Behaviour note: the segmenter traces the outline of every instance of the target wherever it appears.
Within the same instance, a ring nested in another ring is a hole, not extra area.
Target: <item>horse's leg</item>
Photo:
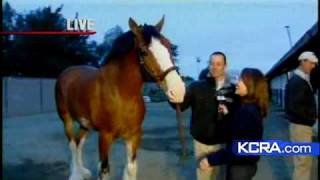
[[[109,153],[109,149],[113,140],[112,136],[108,133],[104,132],[101,131],[99,134],[99,147],[100,161],[98,167],[99,171],[98,172],[99,178],[97,179],[102,180],[106,180],[109,178],[110,170],[108,155]]]
[[[77,164],[81,174],[82,174],[83,178],[88,179],[90,179],[91,175],[91,172],[86,168],[85,168],[83,164],[82,153],[83,146],[87,137],[88,131],[87,129],[81,127],[79,132],[78,143],[76,155]]]
[[[87,130],[81,129],[80,130],[78,140],[74,134],[73,129],[73,120],[70,116],[69,114],[62,114],[61,117],[64,123],[65,133],[69,141],[69,146],[71,153],[71,174],[69,178],[69,180],[79,180],[86,179],[90,178],[91,174],[89,170],[88,170],[83,167],[82,156],[82,148],[87,134]]]
[[[65,135],[67,136],[69,143],[69,147],[71,154],[71,165],[70,163],[71,174],[69,178],[69,180],[82,180],[82,176],[79,170],[78,171],[77,154],[77,147],[76,138],[73,131],[73,120],[71,116],[67,113],[59,113],[61,118],[63,121],[64,125]]]
[[[136,134],[128,138],[126,138],[127,156],[127,163],[123,176],[123,180],[136,180],[137,176],[137,159],[136,161],[137,155],[137,150],[140,144],[141,138],[141,131],[138,131]]]

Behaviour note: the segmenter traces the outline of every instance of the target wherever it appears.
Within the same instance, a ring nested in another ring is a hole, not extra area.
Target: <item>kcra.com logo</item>
[[[254,156],[258,155],[269,156],[277,156],[304,155],[308,155],[315,156],[320,155],[320,144],[318,143],[296,142],[286,142],[278,140],[256,141],[248,141],[243,140],[239,141],[234,141],[232,145],[233,154],[234,153],[237,155],[244,156],[242,155],[249,156]]]

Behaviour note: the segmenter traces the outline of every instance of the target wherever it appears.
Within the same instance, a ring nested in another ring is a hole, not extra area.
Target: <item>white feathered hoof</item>
[[[85,180],[80,170],[78,169],[74,170],[73,170],[69,178],[69,180]]]
[[[109,173],[107,172],[100,172],[99,177],[98,175],[98,180],[109,180]]]
[[[126,168],[124,170],[123,180],[136,180],[137,172],[137,167],[136,163],[131,163],[129,164],[128,164]]]
[[[82,167],[80,170],[80,172],[84,180],[89,180],[92,176],[91,172],[89,172],[91,171],[86,168]]]

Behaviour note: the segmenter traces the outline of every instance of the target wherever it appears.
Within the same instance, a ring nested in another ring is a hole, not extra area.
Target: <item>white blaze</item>
[[[185,87],[184,83],[176,71],[172,71],[165,77],[165,81],[168,88],[166,93],[168,97],[171,102],[182,102],[185,94]],[[169,68],[173,66],[168,49],[161,43],[159,39],[152,37],[149,49],[153,54],[157,61],[162,71],[163,72],[167,70]]]
[[[159,39],[152,37],[151,42],[149,48],[149,49],[153,54],[154,56],[157,60],[160,66],[161,70],[163,70],[163,71],[173,66],[172,61],[171,63],[170,55],[166,47],[161,43]]]

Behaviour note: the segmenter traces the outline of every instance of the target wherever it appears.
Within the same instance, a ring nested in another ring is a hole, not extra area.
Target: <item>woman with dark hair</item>
[[[217,152],[210,154],[201,160],[199,164],[200,167],[203,171],[212,166],[227,164],[226,180],[251,180],[257,172],[257,163],[259,159],[259,156],[237,156],[232,150],[232,142],[241,140],[252,141],[258,141],[262,140],[263,132],[263,118],[266,118],[269,99],[268,88],[268,84],[263,74],[258,69],[250,68],[245,68],[241,73],[240,78],[237,84],[237,88],[236,93],[240,96],[240,101],[235,109],[233,114],[230,114],[231,118],[230,125],[230,131],[226,148]],[[221,105],[220,109],[224,114],[228,113],[227,107]]]

